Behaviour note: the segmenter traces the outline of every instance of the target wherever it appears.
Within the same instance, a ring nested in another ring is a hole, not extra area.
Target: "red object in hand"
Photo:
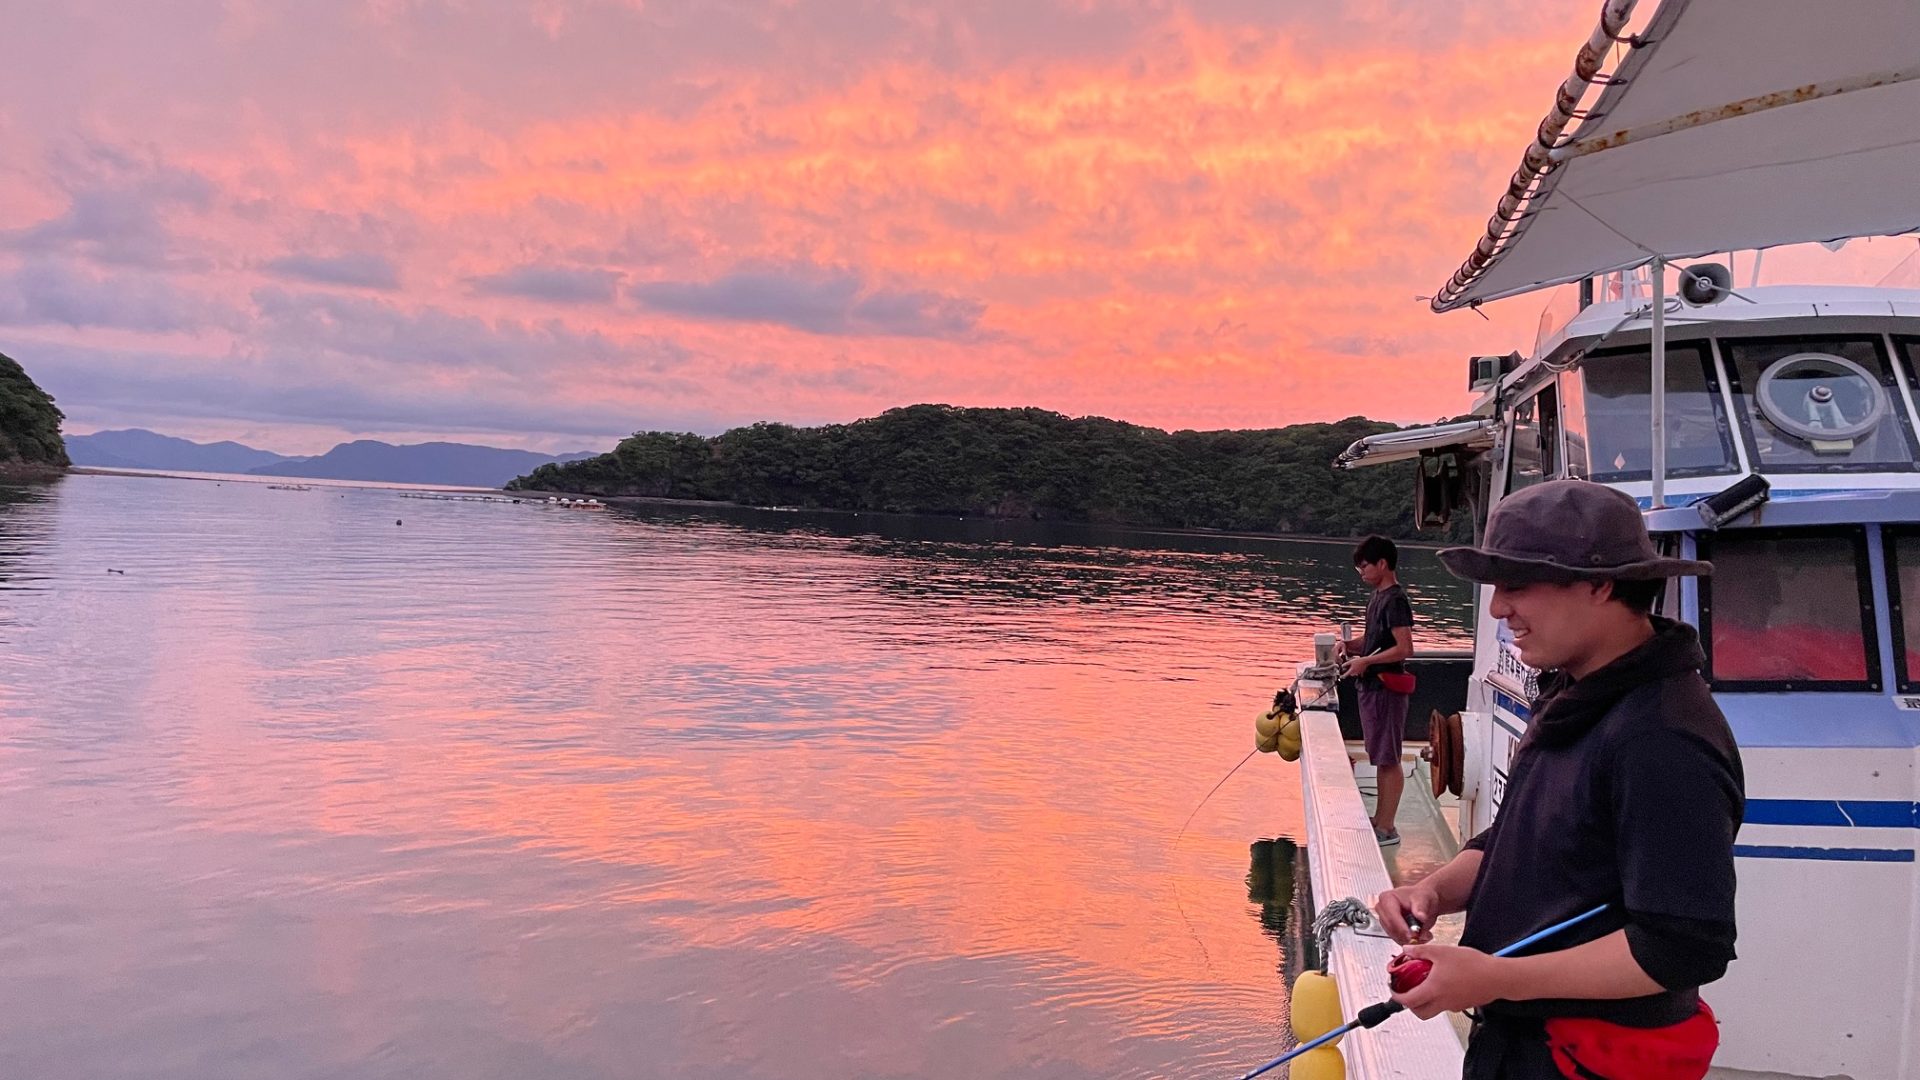
[[[1404,993],[1420,985],[1431,971],[1433,963],[1424,959],[1410,957],[1400,953],[1390,960],[1388,973],[1390,989],[1395,993]]]

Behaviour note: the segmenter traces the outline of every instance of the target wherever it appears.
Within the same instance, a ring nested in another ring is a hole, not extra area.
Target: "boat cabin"
[[[1661,506],[1653,506],[1652,372],[1645,298],[1594,303],[1544,331],[1533,358],[1476,358],[1470,375],[1481,392],[1471,420],[1363,439],[1340,457],[1343,468],[1418,457],[1417,490],[1423,523],[1471,512],[1479,534],[1488,510],[1506,495],[1543,480],[1575,477],[1618,487],[1640,500],[1657,543],[1673,553],[1713,561],[1713,577],[1679,579],[1660,600],[1660,612],[1698,626],[1708,657],[1707,676],[1739,742],[1747,771],[1749,808],[1738,842],[1743,958],[1712,992],[1729,1048],[1765,1048],[1740,1066],[1824,1076],[1837,1061],[1858,1063],[1858,1076],[1899,1075],[1912,1054],[1910,1005],[1885,988],[1911,986],[1920,911],[1914,869],[1920,814],[1915,768],[1920,752],[1920,292],[1800,287],[1750,290],[1708,306],[1681,305],[1668,313],[1664,397],[1666,457]],[[1485,828],[1498,812],[1510,757],[1526,729],[1537,674],[1523,665],[1481,588],[1475,648],[1462,705],[1467,763],[1456,831],[1463,839]],[[1805,970],[1834,965],[1815,1000],[1765,987],[1778,971]],[[1746,927],[1802,918],[1794,933],[1746,933]],[[1768,1031],[1791,1015],[1803,1042],[1784,1042]]]

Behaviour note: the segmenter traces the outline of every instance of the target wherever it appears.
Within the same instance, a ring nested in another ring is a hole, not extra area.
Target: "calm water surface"
[[[1251,745],[1251,722],[1318,629],[1364,610],[1345,546],[939,520],[649,508],[586,515],[531,506],[422,501],[371,490],[270,491],[263,485],[77,475],[47,489],[0,489],[0,1076],[41,1078],[1110,1077],[1223,1074],[1278,1053],[1299,919],[1291,901],[1299,812],[1294,768],[1262,754],[1225,785],[1175,843],[1182,819]],[[1465,596],[1423,552],[1402,567],[1432,640],[1463,635]]]

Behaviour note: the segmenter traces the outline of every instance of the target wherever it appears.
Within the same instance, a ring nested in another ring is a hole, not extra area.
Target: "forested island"
[[[51,396],[35,383],[18,363],[0,353],[0,480],[28,480],[48,478],[60,474],[69,464],[60,429],[64,417]]]
[[[1097,417],[1072,418],[1037,408],[968,408],[922,403],[851,423],[808,427],[762,422],[709,437],[686,433],[640,432],[621,441],[612,452],[572,463],[545,465],[509,484],[514,489],[606,497],[650,497],[843,510],[976,515],[1341,537],[1376,532],[1395,537],[1441,538],[1415,529],[1412,508],[1413,462],[1338,472],[1330,464],[1342,448],[1365,435],[1397,429],[1394,425],[1358,417],[1270,429],[1170,432]]]

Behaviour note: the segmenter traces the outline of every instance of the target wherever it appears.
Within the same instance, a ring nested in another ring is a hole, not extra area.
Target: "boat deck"
[[[1457,819],[1458,797],[1448,794],[1437,798],[1431,794],[1429,766],[1417,756],[1424,744],[1407,746],[1401,769],[1409,775],[1394,821],[1402,839],[1400,844],[1378,848],[1387,874],[1395,885],[1419,880],[1457,856],[1459,849],[1452,822]],[[1373,814],[1377,804],[1377,770],[1364,760],[1364,745],[1348,744],[1349,757],[1355,761],[1354,776],[1367,814]],[[1444,915],[1433,929],[1435,941],[1442,944],[1458,944],[1464,923],[1464,914]],[[1451,1013],[1446,1016],[1464,1043],[1471,1025],[1465,1014]]]

